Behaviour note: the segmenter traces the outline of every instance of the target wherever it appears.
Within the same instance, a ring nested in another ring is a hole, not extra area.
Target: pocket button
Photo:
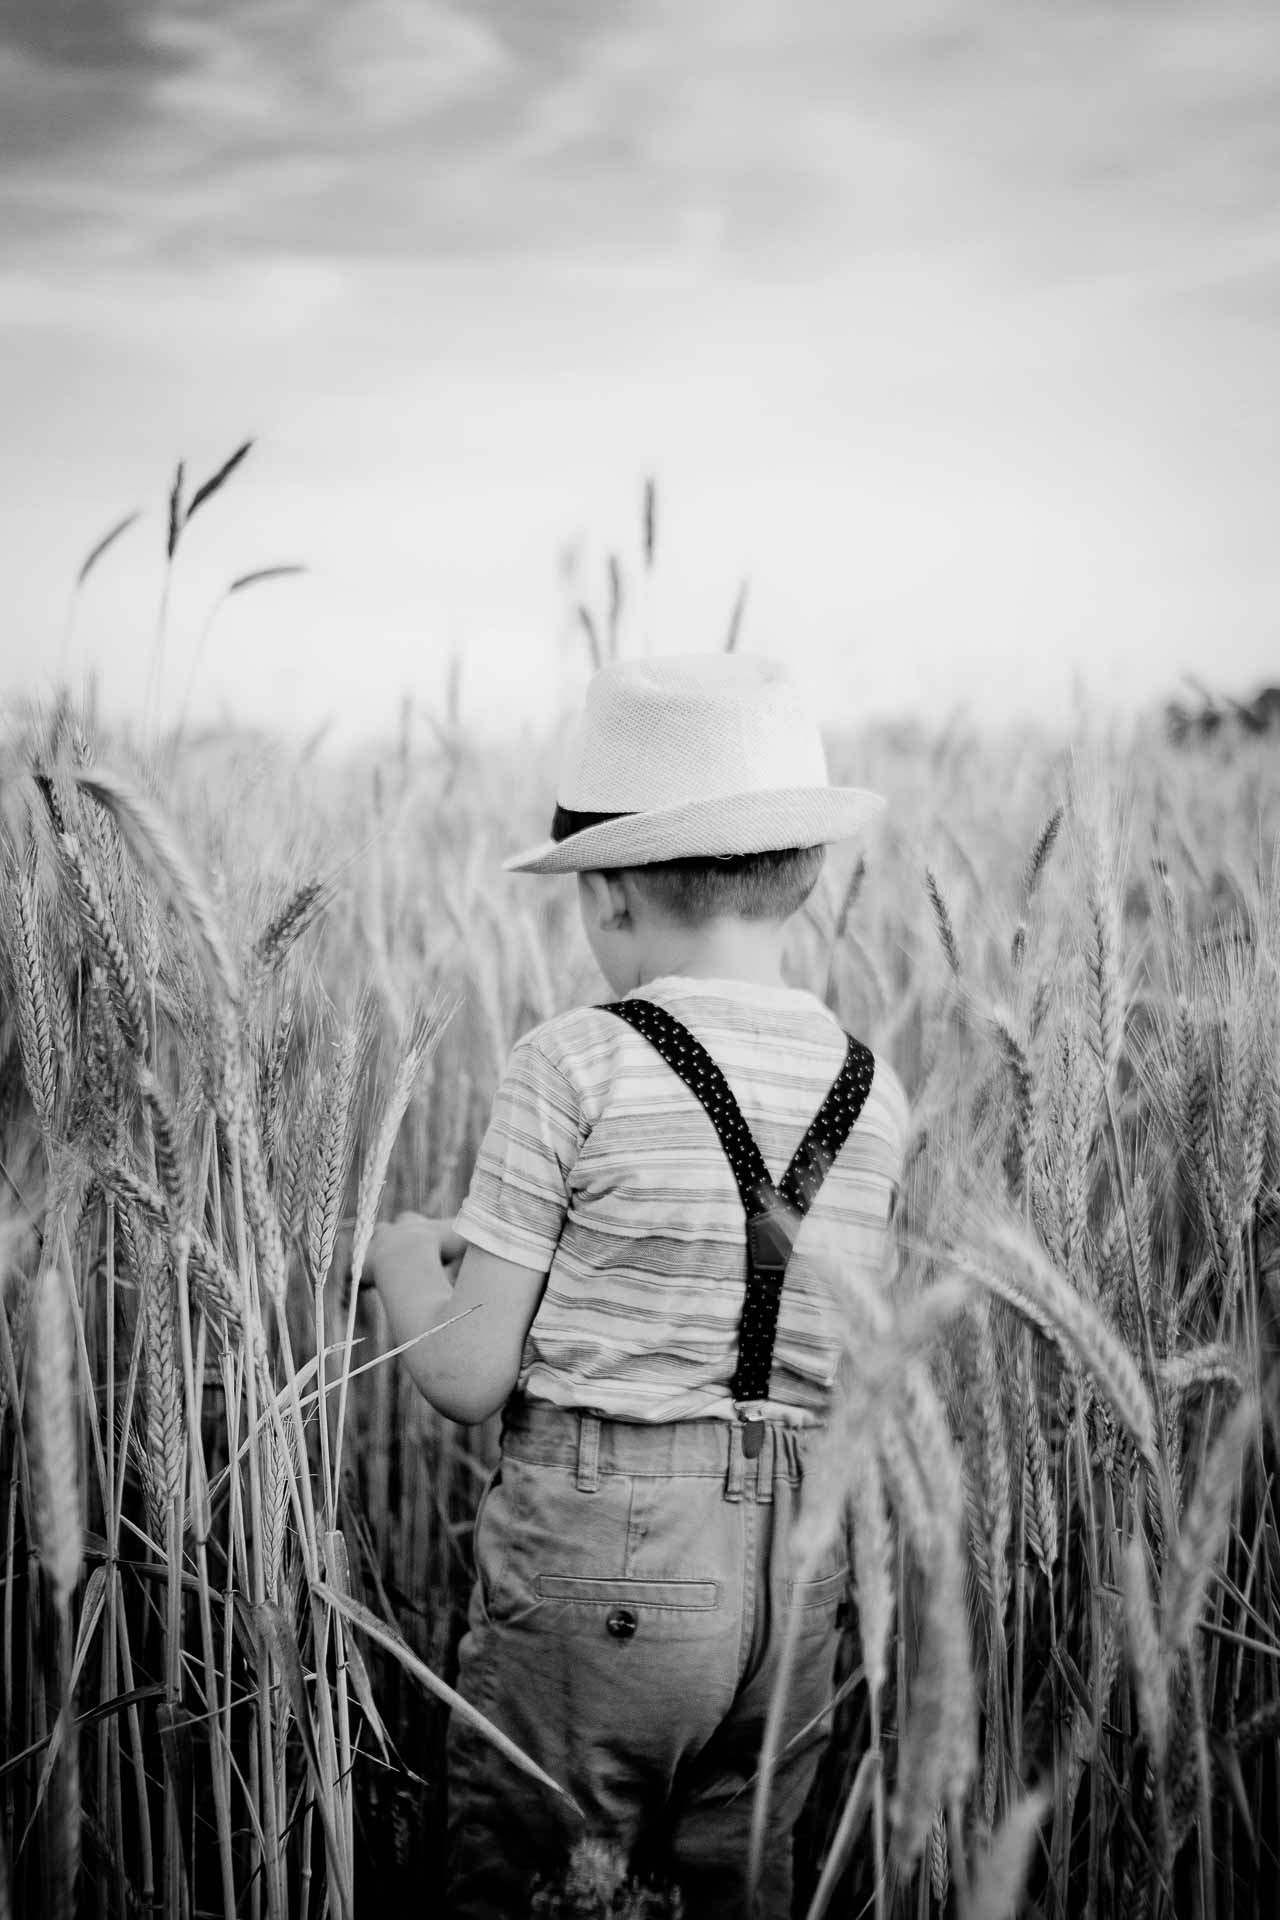
[[[625,1608],[615,1608],[609,1612],[606,1621],[606,1627],[609,1634],[617,1640],[628,1640],[637,1632],[638,1622],[635,1613]]]

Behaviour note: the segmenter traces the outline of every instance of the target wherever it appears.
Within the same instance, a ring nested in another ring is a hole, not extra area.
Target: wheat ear
[[[1106,1086],[1112,1083],[1123,1050],[1126,1013],[1124,982],[1121,964],[1121,913],[1116,859],[1109,830],[1100,820],[1094,824],[1087,891],[1091,933],[1087,956],[1094,1019],[1094,1041]]]
[[[351,1104],[363,1035],[363,1019],[359,1017],[348,1023],[339,1042],[335,1064],[325,1089],[324,1105],[306,1202],[307,1246],[313,1287],[322,1288],[332,1262],[341,1203],[350,1165],[352,1143]]]
[[[977,1861],[969,1894],[961,1909],[963,1920],[1014,1920],[1022,1908],[1036,1834],[1049,1805],[1049,1796],[1043,1790],[1025,1796],[1013,1805]]]
[[[1003,1385],[988,1308],[981,1300],[974,1308],[976,1380],[978,1388],[982,1454],[982,1533],[995,1621],[1003,1624],[1009,1589],[1008,1554],[1012,1525],[1012,1500]]]
[[[51,1127],[57,1092],[57,1066],[45,968],[40,941],[34,844],[17,868],[14,883],[14,905],[19,949],[14,958],[18,1034],[26,1081],[40,1128],[47,1135]]]
[[[145,1010],[133,966],[109,912],[96,879],[75,834],[60,835],[61,848],[73,878],[82,924],[96,959],[104,971],[108,984],[112,1007],[127,1047],[140,1061],[147,1059],[148,1045]]]
[[[1234,1394],[1243,1391],[1250,1374],[1244,1355],[1228,1345],[1217,1343],[1210,1343],[1164,1357],[1160,1363],[1160,1375],[1167,1392],[1172,1396],[1213,1385],[1226,1385]]]
[[[75,771],[75,782],[110,811],[136,856],[159,873],[181,906],[201,945],[214,979],[228,1001],[238,1004],[241,994],[241,979],[212,903],[159,808],[131,782],[105,768],[86,768]]]
[[[242,1099],[239,1105],[237,1137],[240,1154],[243,1193],[263,1287],[278,1310],[283,1308],[286,1285],[286,1264],[280,1216],[270,1192],[265,1162],[256,1116],[249,1102]]]
[[[926,867],[925,884],[941,946],[949,968],[955,978],[960,979],[962,970],[960,954],[952,920],[939,884],[932,870]]]
[[[1168,1672],[1162,1651],[1148,1577],[1146,1548],[1140,1535],[1127,1542],[1122,1559],[1122,1591],[1125,1623],[1137,1694],[1139,1718],[1156,1768],[1163,1771],[1167,1752],[1169,1720]]]
[[[293,1033],[295,1013],[291,1003],[280,1014],[274,1038],[261,1064],[259,1084],[259,1130],[263,1153],[266,1160],[271,1162],[278,1140],[281,1096],[286,1062]]]
[[[174,1116],[162,1088],[153,1073],[147,1067],[140,1067],[137,1076],[138,1087],[148,1111],[157,1171],[168,1208],[172,1225],[178,1228],[185,1223],[188,1209],[186,1175],[178,1145]]]
[[[1057,1512],[1046,1440],[1034,1381],[1028,1379],[1025,1388],[1025,1442],[1023,1456],[1023,1502],[1031,1544],[1047,1580],[1052,1579],[1059,1552]]]
[[[1059,803],[1050,812],[1033,847],[1023,874],[1022,889],[1024,901],[1029,903],[1035,894],[1059,835],[1065,816],[1065,808]]]
[[[1150,1398],[1132,1356],[1091,1304],[1069,1286],[1036,1243],[1020,1226],[990,1219],[982,1224],[989,1247],[1009,1263],[1010,1270],[998,1261],[987,1264],[960,1262],[960,1269],[1031,1318],[1064,1347],[1069,1357],[1095,1381],[1150,1461],[1156,1458],[1155,1424]]]
[[[931,1550],[921,1564],[926,1579],[919,1665],[910,1690],[901,1742],[893,1815],[894,1842],[900,1861],[912,1866],[927,1842],[935,1807],[957,1805],[966,1791],[976,1764],[972,1680],[962,1554],[957,1526],[962,1509],[959,1469],[942,1410],[924,1368],[915,1362],[904,1369],[902,1408],[883,1422],[884,1437],[898,1428],[906,1455],[916,1462],[931,1510],[932,1529]]]
[[[160,1552],[165,1550],[170,1504],[181,1492],[185,1444],[175,1294],[171,1275],[162,1261],[148,1261],[141,1281],[142,1307],[142,1331],[145,1371],[146,1452],[157,1504],[151,1520]]]
[[[873,1446],[862,1440],[854,1451],[849,1481],[853,1571],[863,1662],[869,1696],[873,1701],[879,1699],[888,1676],[888,1653],[894,1613],[893,1540],[878,1457]]]
[[[286,900],[284,905],[267,925],[255,944],[254,956],[262,972],[271,972],[283,962],[292,947],[315,918],[323,912],[332,896],[331,883],[316,879],[304,883]]]
[[[1246,1446],[1259,1421],[1259,1401],[1255,1392],[1244,1395],[1224,1421],[1202,1467],[1194,1489],[1186,1505],[1175,1553],[1165,1572],[1162,1613],[1165,1646],[1169,1655],[1188,1645],[1202,1608],[1206,1589],[1230,1525],[1234,1494],[1239,1481]]]
[[[447,1017],[439,1006],[416,1013],[407,1032],[399,1043],[399,1060],[383,1114],[364,1159],[359,1180],[352,1250],[352,1280],[357,1285],[363,1268],[395,1141],[421,1074],[439,1040]]]
[[[70,1296],[71,1279],[58,1257],[47,1253],[37,1280],[31,1312],[27,1409],[35,1527],[42,1564],[56,1605],[65,1615],[79,1575],[82,1549],[76,1422],[72,1393],[73,1337]],[[48,1251],[59,1238],[50,1220],[45,1244]]]

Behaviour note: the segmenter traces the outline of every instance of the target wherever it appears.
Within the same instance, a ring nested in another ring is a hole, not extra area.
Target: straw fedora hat
[[[728,856],[828,843],[856,835],[885,805],[879,794],[830,785],[820,731],[788,670],[778,661],[756,655],[706,654],[619,661],[599,670],[588,686],[583,717],[570,739],[560,775],[556,824],[552,837],[505,860],[506,871],[558,873],[642,865],[695,856]]]

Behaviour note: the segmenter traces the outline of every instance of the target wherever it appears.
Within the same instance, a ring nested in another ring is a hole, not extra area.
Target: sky
[[[749,582],[741,644],[792,659],[835,722],[870,716],[1059,718],[1085,700],[1128,708],[1174,693],[1185,674],[1241,695],[1277,675],[1280,281],[1280,9],[1250,0],[733,0],[0,0],[0,702],[94,674],[107,710],[147,720],[230,720],[347,738],[391,728],[405,696],[437,711],[456,656],[464,720],[500,726],[550,718],[581,683],[588,656],[574,601],[604,613],[609,553],[621,561],[625,651],[719,646],[741,583]],[[194,486],[250,435],[251,455],[184,531],[165,598],[166,493],[179,458]],[[657,479],[656,568],[642,579],[639,504],[646,474]],[[78,568],[107,528],[136,508],[141,515],[73,594]],[[225,599],[233,578],[275,564],[308,569]]]

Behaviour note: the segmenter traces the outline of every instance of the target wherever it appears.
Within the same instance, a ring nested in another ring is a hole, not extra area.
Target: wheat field
[[[0,1915],[244,1915],[256,1920],[431,1911],[441,1848],[443,1734],[466,1600],[471,1512],[497,1437],[434,1417],[389,1352],[376,1300],[342,1285],[379,1213],[456,1208],[508,1047],[529,1024],[598,991],[565,888],[500,877],[502,850],[542,831],[552,757],[531,751],[522,776],[455,726],[342,764],[245,736],[130,743],[69,703],[11,726],[0,764],[0,1727]],[[1280,1284],[1280,768],[1266,739],[1170,745],[1156,730],[987,738],[958,722],[941,734],[885,727],[832,745],[836,771],[889,796],[887,821],[856,855],[834,854],[794,937],[790,971],[898,1069],[914,1105],[893,1276],[849,1305],[848,1361],[802,1556],[849,1527],[852,1605],[836,1682],[833,1737],[797,1842],[800,1914],[1272,1916],[1280,1903],[1280,1517],[1276,1489]],[[631,1885],[606,1850],[588,1848],[531,1909],[541,1914],[676,1913],[675,1895]],[[765,1740],[756,1805],[777,1755]]]

